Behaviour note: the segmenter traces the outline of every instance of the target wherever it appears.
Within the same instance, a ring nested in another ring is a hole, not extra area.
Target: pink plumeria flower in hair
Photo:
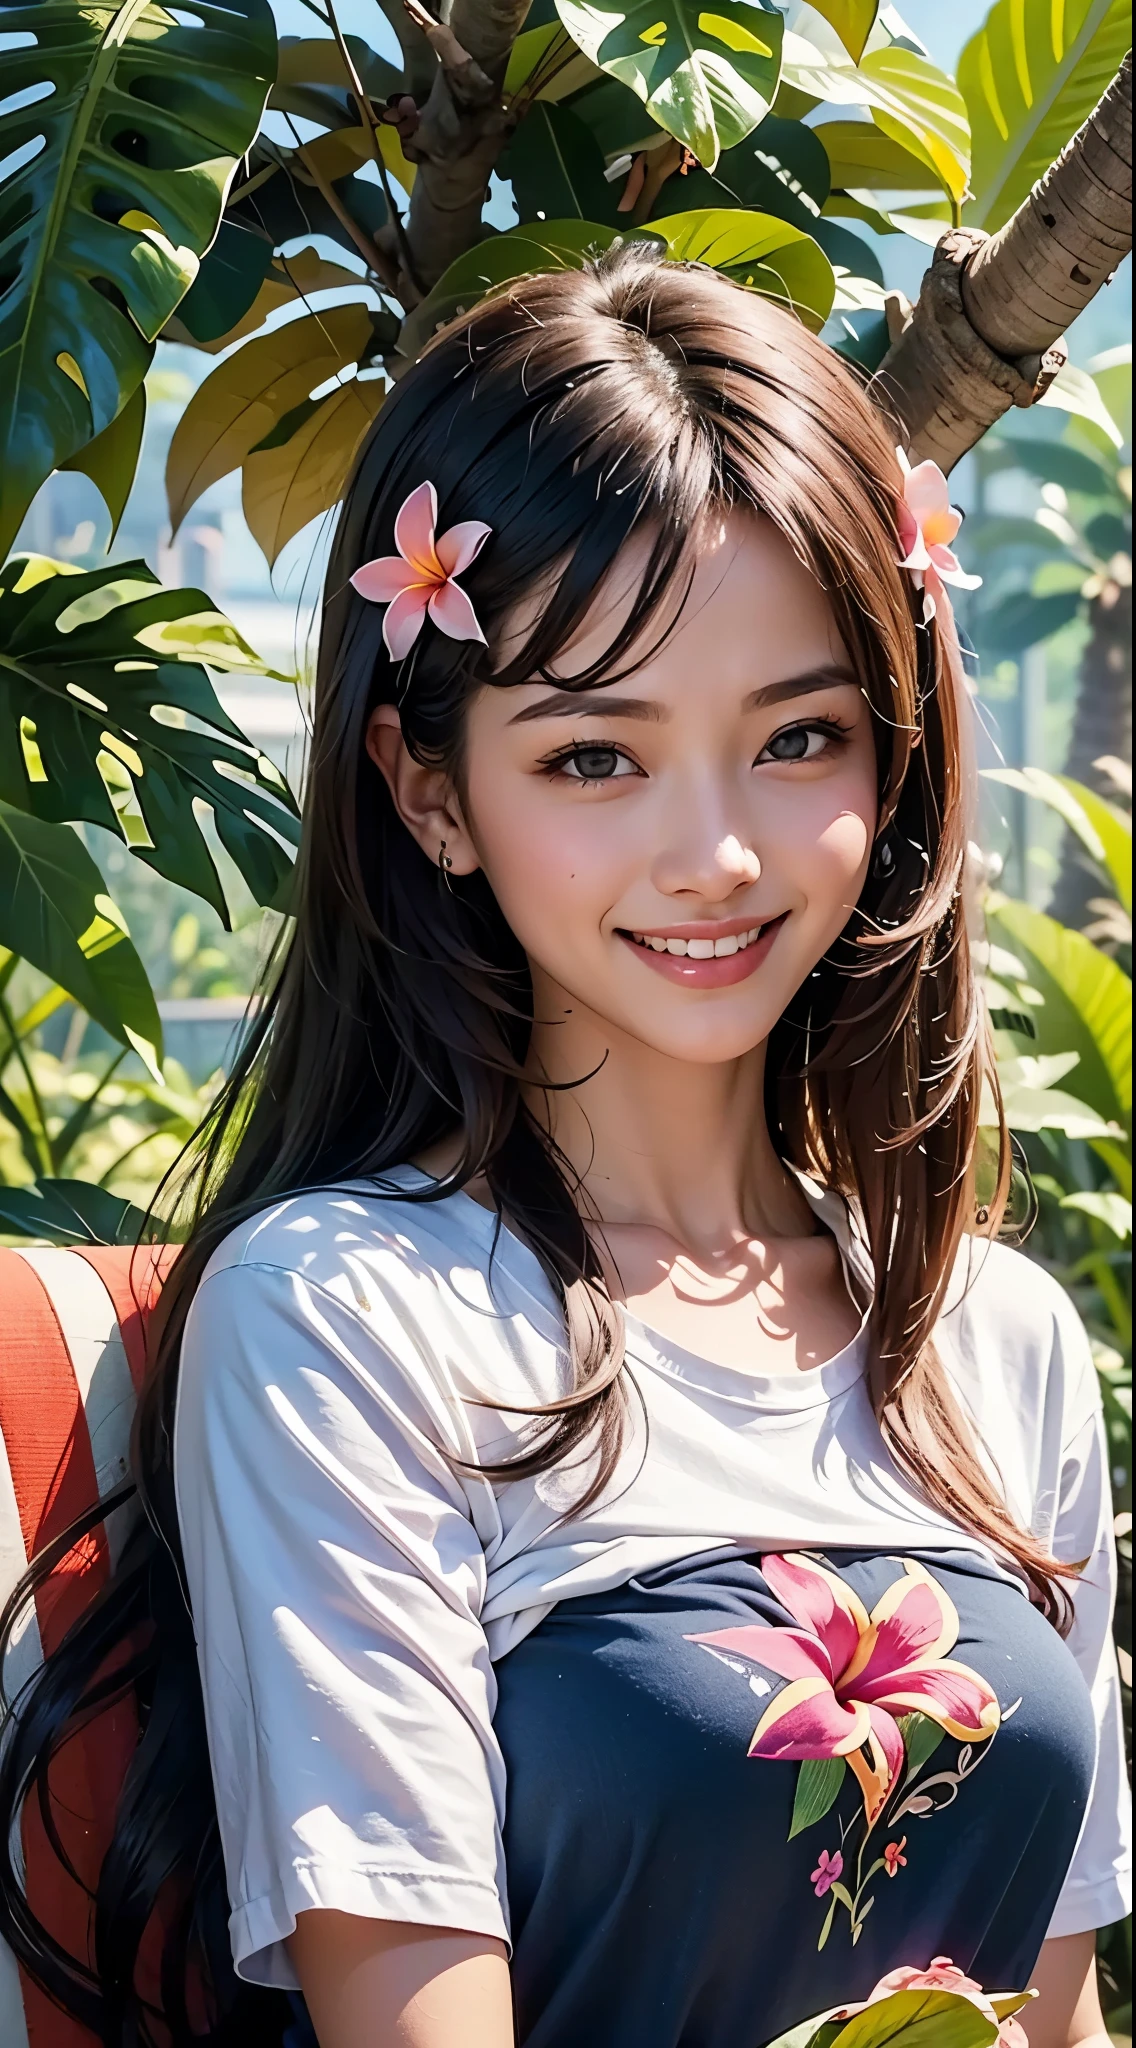
[[[355,591],[367,601],[388,605],[383,625],[384,640],[391,657],[398,662],[406,657],[417,639],[427,615],[450,639],[486,642],[468,594],[453,580],[472,564],[492,530],[486,523],[475,520],[460,522],[435,539],[438,511],[437,495],[433,484],[425,481],[408,495],[396,516],[394,528],[397,555],[376,558],[360,567],[349,579]]]
[[[903,448],[897,447],[896,453],[904,479],[902,496],[897,501],[898,522],[904,554],[898,565],[912,574],[916,587],[923,591],[923,617],[925,623],[935,616],[938,600],[947,603],[944,582],[966,590],[980,587],[982,579],[963,570],[951,547],[962,523],[962,515],[950,504],[947,479],[937,464],[928,459],[911,468]]]

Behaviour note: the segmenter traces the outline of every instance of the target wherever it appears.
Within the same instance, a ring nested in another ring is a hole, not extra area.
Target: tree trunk
[[[1072,734],[1064,772],[1115,801],[1116,791],[1112,778],[1095,764],[1109,755],[1126,763],[1132,759],[1131,637],[1132,631],[1132,586],[1109,578],[1090,605],[1090,635],[1081,663]],[[1099,872],[1089,861],[1079,840],[1065,833],[1061,868],[1050,912],[1063,923],[1082,930],[1094,915],[1089,905],[1105,891]]]
[[[954,229],[940,241],[909,324],[885,358],[870,387],[876,402],[893,412],[915,459],[932,458],[946,473],[1012,405],[1034,404],[1064,359],[1062,332],[1111,276],[1131,246],[1132,164],[1131,52],[1096,109],[1010,221],[990,238],[973,229]]]
[[[409,4],[408,11],[426,34],[440,61],[433,86],[408,154],[419,165],[408,212],[400,294],[409,309],[431,289],[451,263],[484,236],[482,214],[490,176],[514,125],[502,106],[502,87],[512,47],[528,13],[530,0],[454,0],[445,25],[434,24],[423,8]]]

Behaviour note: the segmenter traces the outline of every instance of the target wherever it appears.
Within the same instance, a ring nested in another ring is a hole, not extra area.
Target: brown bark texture
[[[483,238],[482,214],[491,172],[510,135],[512,122],[502,103],[502,86],[514,40],[524,24],[531,0],[453,0],[444,29],[426,32],[440,62],[408,154],[419,164],[406,222],[406,238],[412,275],[403,278],[408,309],[426,294],[455,259]],[[413,7],[414,20],[426,11]]]
[[[991,238],[966,227],[952,230],[940,241],[909,323],[884,360],[870,386],[873,398],[892,413],[914,459],[933,458],[946,473],[1012,405],[1034,404],[1064,360],[1063,331],[1110,277],[1131,246],[1132,166],[1131,52],[1095,110],[1010,221]]]
[[[1132,758],[1132,585],[1110,577],[1088,608],[1090,632],[1081,663],[1073,725],[1065,773],[1113,801],[1117,800],[1113,779],[1095,764],[1109,757],[1128,763]],[[1082,930],[1094,913],[1094,900],[1102,896],[1102,880],[1077,838],[1066,832],[1062,852],[1062,864],[1050,911],[1062,922]]]

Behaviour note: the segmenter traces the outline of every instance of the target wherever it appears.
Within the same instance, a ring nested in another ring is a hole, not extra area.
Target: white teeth
[[[762,929],[760,924],[741,934],[725,936],[717,940],[701,939],[664,938],[660,936],[632,934],[636,943],[660,953],[666,952],[676,956],[687,956],[697,959],[708,959],[718,957],[730,957],[756,941]]]

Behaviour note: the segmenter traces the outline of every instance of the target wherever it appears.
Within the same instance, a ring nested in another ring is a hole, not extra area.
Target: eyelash
[[[641,772],[624,749],[612,743],[599,742],[594,739],[572,740],[538,764],[551,777],[561,772],[568,763],[587,753],[610,754]],[[800,721],[782,728],[767,741],[763,753],[776,740],[795,732],[819,733],[837,745],[844,743],[851,728],[833,714]],[[611,776],[588,777],[579,774],[565,778],[582,787],[593,788],[622,777]]]

